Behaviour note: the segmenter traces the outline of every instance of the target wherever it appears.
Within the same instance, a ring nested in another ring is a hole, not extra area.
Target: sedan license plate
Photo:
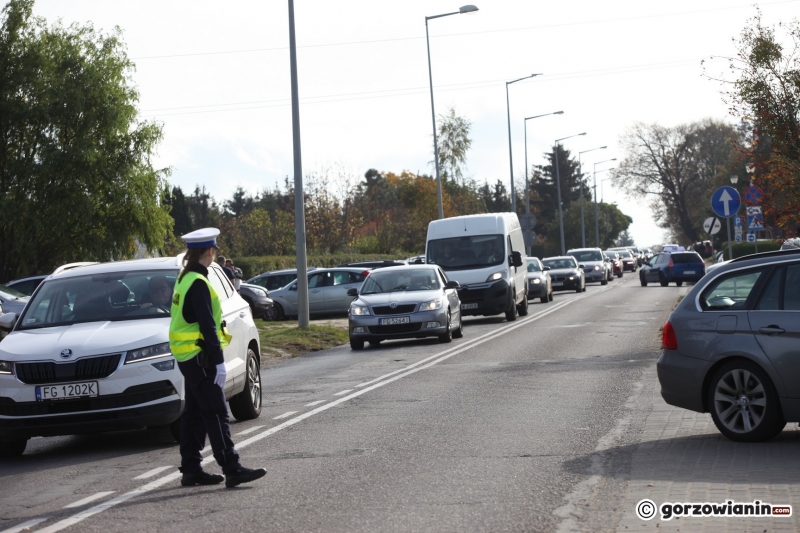
[[[388,325],[405,324],[410,323],[410,317],[399,317],[395,318],[387,318],[379,319],[379,325]]]
[[[461,305],[461,309],[464,310],[473,309],[477,309],[478,307],[478,303],[462,303]]]
[[[694,274],[697,273],[693,270],[686,270],[682,273],[687,274]]]
[[[557,287],[563,286],[564,283],[562,282],[552,282],[552,286]]]
[[[99,389],[97,381],[88,382],[65,384],[36,386],[35,391],[37,401],[60,400],[76,399],[92,397],[97,397]]]

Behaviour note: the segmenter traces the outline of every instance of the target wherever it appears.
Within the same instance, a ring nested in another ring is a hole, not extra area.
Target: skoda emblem
[[[391,304],[390,302],[390,307],[393,309],[397,307],[397,303],[393,302]]]
[[[70,349],[65,349],[60,352],[60,357],[63,359],[67,359],[71,357],[72,357],[72,350]]]

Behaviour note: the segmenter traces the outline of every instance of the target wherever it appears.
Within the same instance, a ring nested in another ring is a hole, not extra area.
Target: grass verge
[[[348,342],[348,329],[335,326],[319,325],[311,325],[306,329],[301,329],[296,326],[283,325],[279,323],[269,323],[258,326],[261,345],[262,355],[274,358],[290,358],[295,356],[339,346]],[[267,357],[263,357],[261,362],[267,362]]]

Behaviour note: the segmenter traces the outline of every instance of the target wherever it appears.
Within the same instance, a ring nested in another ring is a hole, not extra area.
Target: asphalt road
[[[621,452],[610,459],[597,452],[613,443],[631,451],[638,435],[632,419],[645,372],[651,372],[659,352],[659,328],[685,288],[641,287],[631,274],[604,287],[590,284],[584,294],[556,293],[553,303],[530,305],[530,315],[510,324],[500,318],[474,318],[465,320],[465,337],[445,346],[433,340],[397,341],[355,352],[343,347],[286,361],[263,371],[264,407],[260,419],[231,426],[244,464],[268,468],[266,479],[230,491],[222,487],[180,488],[176,471],[179,451],[166,432],[147,430],[31,440],[24,457],[0,463],[0,530],[104,532],[117,531],[514,531],[590,530],[613,527],[619,516],[610,511],[621,500],[630,457]],[[581,512],[578,502],[591,498],[593,513]],[[620,483],[604,480],[611,472]]]

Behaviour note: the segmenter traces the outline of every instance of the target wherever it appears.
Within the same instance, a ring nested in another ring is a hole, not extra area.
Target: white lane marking
[[[273,418],[273,420],[278,420],[282,419],[287,418],[292,415],[298,413],[295,411],[291,411],[280,415]]]
[[[137,496],[145,494],[180,478],[182,474],[178,471],[153,481],[129,492],[78,513],[40,530],[36,533],[55,533]],[[421,367],[415,368],[404,374],[400,375],[324,405],[287,421],[264,432],[236,444],[237,449],[243,448],[268,436],[310,417],[372,390],[390,383],[396,380],[438,363],[452,356],[467,350],[484,341],[459,346],[457,351]],[[536,315],[533,319],[537,319],[552,313],[570,303],[614,288],[614,286],[588,293],[580,297],[575,297]],[[532,320],[518,321],[510,326],[499,331],[499,333],[525,325]],[[210,456],[201,461],[202,466],[209,463],[214,459]],[[483,335],[479,339],[487,336]]]
[[[345,390],[335,393],[334,396],[340,396],[348,393],[352,391],[354,389],[349,389]]]
[[[132,479],[136,480],[147,479],[173,467],[174,466],[161,466],[163,467],[158,467],[137,476]]]
[[[180,478],[182,474],[178,471],[153,481],[129,492],[78,513],[37,531],[37,533],[55,533],[80,522],[87,518],[97,514],[137,496],[151,491]]]
[[[79,507],[105,497],[109,495],[114,493],[116,491],[105,491],[103,492],[99,492],[97,493],[77,501],[63,507],[64,509]]]
[[[234,435],[236,436],[245,435],[253,432],[264,427],[263,425],[258,425],[260,426],[255,426]]]
[[[316,401],[306,404],[305,407],[309,407],[320,404],[325,402],[327,400],[320,400]]]
[[[0,531],[0,533],[19,533],[43,522],[49,519],[49,517],[44,517],[30,520],[17,525],[7,529]]]

